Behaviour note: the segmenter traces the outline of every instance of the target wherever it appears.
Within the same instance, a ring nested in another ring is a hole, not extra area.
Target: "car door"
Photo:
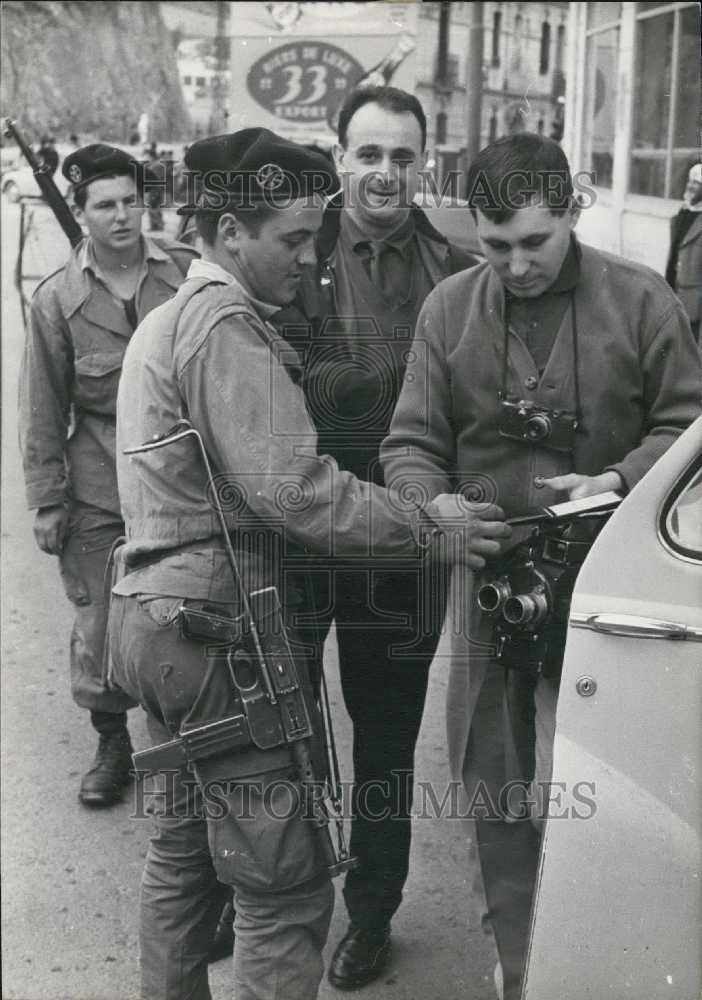
[[[702,864],[701,859],[702,761],[702,417],[669,450],[623,502],[602,530],[578,577],[571,607],[568,637],[558,705],[554,755],[555,808],[545,827],[523,992],[523,1000],[699,1000],[702,995]]]

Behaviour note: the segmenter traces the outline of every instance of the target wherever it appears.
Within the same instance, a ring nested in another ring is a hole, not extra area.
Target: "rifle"
[[[180,610],[180,628],[185,637],[213,640],[226,650],[226,662],[244,712],[198,727],[182,730],[177,739],[133,755],[135,770],[155,770],[211,757],[234,748],[254,745],[263,750],[287,745],[297,769],[303,798],[303,815],[312,822],[329,873],[332,877],[357,867],[358,859],[349,856],[344,839],[329,710],[326,705],[326,725],[330,735],[325,742],[332,764],[330,797],[337,829],[338,855],[329,832],[330,816],[323,795],[315,778],[310,746],[313,729],[284,622],[277,588],[269,587],[247,594],[230,537],[218,494],[215,488],[212,493],[230,567],[241,599],[243,614],[234,621],[183,606]],[[201,435],[188,420],[181,419],[167,432],[142,445],[125,449],[124,454],[136,454],[167,446],[191,435],[196,439],[210,484],[214,478]]]
[[[83,239],[82,229],[46,168],[42,165],[20,132],[15,122],[9,119],[4,119],[3,130],[4,135],[13,138],[30,166],[41,192],[70,243],[73,248]]]

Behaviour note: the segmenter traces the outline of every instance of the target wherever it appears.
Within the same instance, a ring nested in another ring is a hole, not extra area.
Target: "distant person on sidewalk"
[[[671,240],[669,256],[666,271],[666,279],[681,300],[689,317],[694,337],[699,344],[700,321],[702,313],[702,163],[697,163],[690,169],[681,207],[671,220]]]
[[[145,165],[157,181],[151,190],[147,191],[145,199],[148,211],[149,228],[150,232],[160,232],[164,230],[164,223],[162,210],[166,173],[166,169],[163,159],[163,154],[158,151],[157,145],[154,140],[145,150]]]

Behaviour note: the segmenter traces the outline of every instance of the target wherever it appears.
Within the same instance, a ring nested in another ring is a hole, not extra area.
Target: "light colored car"
[[[37,198],[41,197],[41,192],[38,186],[31,167],[24,165],[4,171],[0,183],[0,189],[3,195],[11,202],[18,202],[22,197]],[[69,182],[62,175],[59,168],[52,177],[61,194],[65,197],[70,186]]]
[[[546,823],[522,1000],[698,1000],[702,994],[702,521],[702,417],[685,432],[619,506],[601,532],[580,571],[573,596],[558,705],[553,780],[563,783],[562,804]],[[574,789],[584,785],[589,805],[579,804],[580,818],[565,814]]]

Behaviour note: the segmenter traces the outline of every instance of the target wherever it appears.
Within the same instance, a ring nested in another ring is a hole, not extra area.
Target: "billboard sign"
[[[228,124],[234,129],[263,125],[299,142],[333,142],[339,108],[346,94],[356,86],[389,83],[413,91],[415,83],[416,8],[414,4],[375,2],[367,3],[236,3],[231,38],[231,89]]]

